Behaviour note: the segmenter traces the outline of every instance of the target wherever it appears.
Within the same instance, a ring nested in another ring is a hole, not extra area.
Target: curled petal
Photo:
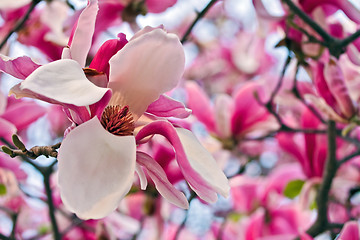
[[[155,115],[161,117],[171,117],[184,118],[188,117],[191,113],[191,110],[185,108],[184,104],[169,97],[163,94],[158,98],[158,99],[149,105],[146,111],[147,112]]]
[[[146,188],[148,184],[146,176],[140,164],[136,163],[136,169],[135,169],[137,174],[138,174],[140,181],[141,190],[146,190]]]
[[[75,60],[83,67],[85,66],[86,62],[87,55],[91,47],[93,32],[94,34],[96,16],[98,11],[98,0],[89,0],[87,6],[80,15],[75,29],[70,39],[68,44],[70,47],[70,55],[71,59]]]
[[[119,34],[117,39],[113,39],[109,40],[104,43],[103,44],[97,52],[89,67],[93,69],[95,69],[100,72],[102,72],[109,76],[109,67],[110,69],[109,61],[113,55],[115,55],[118,51],[124,47],[127,42],[126,37],[124,34]]]
[[[0,55],[0,71],[4,72],[12,76],[20,79],[24,79],[29,76],[32,72],[40,66],[31,60],[31,58],[24,56],[12,59],[4,55]]]
[[[195,191],[200,198],[208,202],[215,202],[217,198],[216,192],[226,197],[229,195],[229,185],[226,177],[219,167],[217,165],[214,158],[212,156],[198,141],[194,135],[189,131],[184,129],[175,129],[168,121],[156,121],[149,124],[139,131],[136,137],[136,141],[138,142],[145,138],[154,134],[159,134],[164,136],[172,145],[176,153],[176,158],[182,173],[192,189]]]
[[[176,131],[180,139],[182,145],[192,168],[203,178],[204,178],[206,182],[211,183],[212,187],[220,194],[225,197],[227,197],[229,193],[229,186],[227,178],[216,163],[215,159],[212,156],[200,143],[192,132],[186,129],[182,128],[176,128]]]
[[[188,209],[189,205],[187,199],[184,194],[175,188],[169,181],[164,170],[162,168],[153,158],[145,153],[141,152],[137,152],[137,163],[144,167],[147,171],[148,174],[153,181],[157,190],[158,190],[160,194],[170,202],[181,208]]]
[[[97,102],[104,96],[109,89],[97,87],[88,80],[79,64],[75,60],[65,59],[52,62],[37,69],[22,82],[20,83],[19,88],[20,92],[9,91],[11,93],[15,93],[16,97],[27,97],[40,98],[39,95],[47,98],[54,101],[67,104],[72,104],[78,106],[87,106]],[[33,92],[33,96],[28,92],[29,91]]]
[[[131,40],[116,54],[110,60],[110,73],[109,86],[114,92],[118,92],[121,97],[117,100],[117,104],[129,106],[130,110],[133,114],[135,119],[142,115],[150,104],[154,101],[159,98],[159,96],[175,87],[183,73],[185,60],[183,48],[177,36],[173,34],[167,34],[163,29],[155,29]]]
[[[133,181],[135,169],[136,155],[136,146],[133,136],[115,136],[105,130],[96,117],[87,122],[77,127],[69,133],[63,141],[60,149],[58,158],[59,162],[59,184],[61,197],[66,207],[83,219],[96,219],[105,217],[118,207],[119,202],[129,191]]]

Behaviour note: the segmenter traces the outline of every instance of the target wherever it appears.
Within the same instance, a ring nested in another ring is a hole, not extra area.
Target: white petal
[[[156,29],[141,35],[130,41],[116,54],[110,60],[110,78],[109,86],[115,92],[119,92],[121,97],[119,104],[129,106],[132,113],[138,118],[146,110],[149,104],[156,100],[159,96],[175,87],[183,73],[185,60],[183,48],[177,36],[173,34],[167,34],[163,29]]]
[[[169,181],[164,170],[162,168],[159,163],[155,161],[152,157],[142,152],[137,152],[137,163],[142,166],[146,169],[149,176],[154,183],[156,188],[163,197],[175,205],[184,209],[189,209],[189,204],[185,195],[174,187]]]
[[[228,197],[230,188],[229,185],[228,180],[219,166],[217,165],[215,160],[211,154],[204,148],[191,131],[181,128],[176,128],[177,133],[179,137],[183,147],[186,155],[192,168],[210,185],[219,193],[224,197]]]
[[[109,89],[105,88],[101,88],[96,86],[87,79],[80,65],[76,61],[68,59],[55,61],[38,68],[29,75],[20,85],[20,89],[22,90],[26,89],[38,94],[57,101],[78,106],[87,106],[99,101]]]
[[[75,60],[83,67],[85,67],[86,61],[87,56],[92,44],[92,39],[95,27],[95,23],[98,10],[98,0],[89,0],[86,8],[82,12],[79,17],[75,31],[70,45],[70,49],[71,59]]]
[[[97,219],[105,217],[118,207],[120,200],[127,194],[131,187],[134,177],[136,158],[136,148],[134,136],[116,136],[106,131],[101,125],[96,117],[77,127],[69,133],[63,141],[60,149],[58,158],[59,162],[59,184],[61,197],[64,204],[69,210],[75,213],[82,219]]]
[[[141,190],[146,190],[148,182],[147,181],[147,180],[146,176],[142,168],[139,164],[136,164],[136,169],[135,169],[137,174],[138,174],[140,180],[140,184]]]

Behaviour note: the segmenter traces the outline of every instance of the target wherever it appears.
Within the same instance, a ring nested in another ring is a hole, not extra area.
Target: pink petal
[[[229,194],[229,185],[228,181],[226,177],[219,166],[217,165],[215,160],[212,156],[200,143],[192,132],[186,129],[180,128],[176,128],[176,131],[180,139],[182,145],[192,168],[203,178],[220,194],[226,198]]]
[[[169,97],[163,94],[158,98],[158,99],[149,105],[146,111],[148,113],[161,117],[168,117],[185,118],[187,117],[191,114],[191,110],[185,108],[184,104]]]
[[[52,100],[55,101],[67,104],[72,104],[78,106],[87,106],[97,102],[104,96],[109,89],[97,87],[87,79],[80,65],[76,61],[67,59],[55,61],[38,68],[21,83],[18,90],[22,91],[24,92],[14,92],[17,98],[25,96],[29,98],[27,90],[33,93],[33,98],[39,98],[35,95],[40,95]]]
[[[339,107],[342,114],[347,118],[351,118],[356,112],[356,110],[351,98],[350,97],[348,90],[346,86],[344,77],[340,68],[336,60],[337,59],[332,58],[329,63],[325,65],[324,72],[324,76],[327,83],[330,91],[336,100],[337,104]]]
[[[22,101],[18,100],[17,99],[18,103],[10,105],[6,110],[6,112],[1,115],[0,116],[2,118],[9,121],[10,122],[15,125],[18,130],[22,130],[27,128],[28,126],[46,113],[46,108],[42,107],[34,102],[30,101]]]
[[[304,173],[309,176],[311,175],[311,170],[309,165],[309,161],[308,161],[306,156],[304,156],[303,152],[305,151],[301,144],[297,144],[295,141],[295,135],[291,133],[287,133],[281,132],[283,133],[278,133],[276,137],[279,145],[283,150],[295,157],[298,162],[302,165]]]
[[[160,0],[162,1],[156,0],[146,0],[145,2],[148,12],[153,13],[160,13],[164,11],[168,8],[174,5],[177,1],[178,0]]]
[[[83,68],[86,63],[86,59],[91,46],[93,33],[94,33],[96,17],[98,10],[98,0],[89,0],[86,8],[82,12],[79,17],[75,30],[70,38],[68,45],[70,46],[70,53],[71,59],[76,60]]]
[[[311,65],[312,69],[313,76],[313,80],[316,88],[320,95],[325,100],[327,104],[333,107],[335,106],[336,102],[336,101],[329,88],[327,81],[325,80],[324,71],[324,64],[321,62],[316,63],[318,64]]]
[[[301,0],[301,4],[306,12],[312,12],[316,7],[324,5],[331,5],[341,10],[346,14],[348,18],[357,23],[360,23],[360,11],[353,5],[351,1],[347,0],[319,0],[315,1],[309,0]]]
[[[211,107],[211,102],[209,98],[206,94],[203,89],[201,89],[199,85],[193,82],[187,82],[186,84],[187,98],[187,104],[199,121],[201,121],[207,127],[208,131],[213,132],[217,131],[216,130],[214,115],[214,110],[212,106]]]
[[[113,39],[109,40],[104,43],[103,44],[97,52],[92,61],[89,67],[93,69],[95,69],[100,72],[102,72],[109,76],[109,67],[110,69],[109,61],[113,55],[114,55],[127,44],[126,36],[123,34],[119,34],[117,39]]]
[[[310,94],[306,94],[305,96],[304,94],[304,98],[313,105],[320,111],[330,119],[340,123],[348,123],[348,121],[340,116],[339,115],[339,114],[335,112],[333,108],[328,105],[324,100],[324,99],[316,97],[315,96]]]
[[[135,119],[142,115],[149,105],[154,101],[159,98],[159,96],[175,87],[183,73],[185,60],[184,55],[184,51],[180,42],[177,36],[173,34],[168,34],[161,29],[155,29],[129,41],[121,50],[110,59],[110,79],[109,86],[114,92],[118,92],[121,97],[117,103],[123,106],[129,106],[130,110],[134,115]]]
[[[360,238],[359,229],[358,223],[355,221],[348,221],[350,222],[346,222],[337,239],[340,240],[357,240]]]
[[[210,153],[200,144],[196,138],[190,131],[183,129],[175,129],[168,121],[156,121],[147,125],[142,129],[139,132],[136,137],[137,142],[148,136],[155,134],[163,135],[172,145],[175,149],[177,161],[182,173],[192,189],[195,191],[200,198],[208,202],[215,202],[217,198],[216,192],[226,197],[229,193],[229,185],[226,177],[218,166]]]
[[[314,238],[313,238],[309,235],[306,233],[301,233],[300,236],[300,240],[314,240]]]
[[[61,197],[66,207],[83,219],[96,219],[105,217],[118,207],[120,200],[127,194],[131,187],[134,177],[136,158],[136,147],[134,137],[130,136],[116,136],[106,131],[102,126],[97,118],[93,118],[87,122],[77,127],[69,133],[63,141],[60,149],[58,158],[59,162],[59,184]]]
[[[31,60],[31,58],[24,56],[12,59],[6,56],[2,55],[0,55],[0,71],[4,72],[12,76],[20,79],[24,79],[29,76],[32,72],[40,66]]]
[[[147,171],[148,174],[153,181],[157,190],[158,190],[160,194],[170,202],[177,206],[186,209],[190,208],[187,199],[184,194],[175,188],[169,181],[164,170],[162,168],[153,158],[145,153],[141,152],[137,152],[137,163],[144,167]]]
[[[21,161],[16,158],[10,158],[7,154],[0,152],[0,169],[3,168],[12,171],[18,180],[23,180],[27,178],[27,174],[20,168],[21,162]]]
[[[270,116],[268,112],[264,106],[260,105],[258,101],[255,97],[255,92],[259,96],[260,100],[264,102],[265,92],[264,86],[256,82],[250,82],[245,84],[235,93],[234,100],[234,104],[235,108],[231,120],[232,131],[233,135],[243,136],[244,134],[248,133],[251,128],[255,125],[261,122],[268,121]]]
[[[102,32],[106,31],[109,27],[122,24],[122,20],[120,16],[122,12],[125,7],[121,2],[122,1],[100,1],[99,4],[99,10],[96,21],[95,26],[94,38],[97,38]]]
[[[358,66],[360,66],[360,52],[356,46],[352,43],[350,43],[347,47],[346,52],[351,62]]]
[[[12,135],[16,133],[17,130],[15,125],[8,121],[0,117],[0,137],[3,138],[10,143],[12,142]],[[0,142],[1,144],[1,140]]]

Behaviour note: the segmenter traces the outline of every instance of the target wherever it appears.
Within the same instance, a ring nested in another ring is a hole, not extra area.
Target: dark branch
[[[334,121],[329,121],[328,126],[328,146],[327,159],[324,170],[323,175],[323,180],[320,186],[319,190],[317,194],[316,201],[318,209],[317,210],[317,218],[313,225],[306,231],[310,236],[314,237],[328,229],[329,223],[327,217],[328,206],[329,194],[332,182],[335,176],[337,170],[336,149],[336,125]]]
[[[187,40],[187,39],[191,32],[194,27],[197,23],[208,11],[217,1],[218,0],[211,0],[207,5],[197,16],[193,22],[187,30],[183,36],[181,40],[181,43],[184,44]]]
[[[31,12],[33,11],[37,4],[41,2],[41,0],[33,0],[29,8],[22,19],[19,21],[17,23],[12,30],[8,33],[0,44],[0,50],[3,48],[7,41],[11,36],[13,33],[17,32],[23,28],[21,27],[23,27],[30,16]]]

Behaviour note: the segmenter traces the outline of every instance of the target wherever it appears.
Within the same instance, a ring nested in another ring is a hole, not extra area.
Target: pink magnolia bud
[[[328,64],[325,65],[324,70],[324,77],[327,84],[331,93],[336,100],[336,104],[341,114],[347,118],[351,118],[356,112],[356,108],[349,94],[348,90],[346,86],[344,77],[340,68],[335,58],[331,58]]]

